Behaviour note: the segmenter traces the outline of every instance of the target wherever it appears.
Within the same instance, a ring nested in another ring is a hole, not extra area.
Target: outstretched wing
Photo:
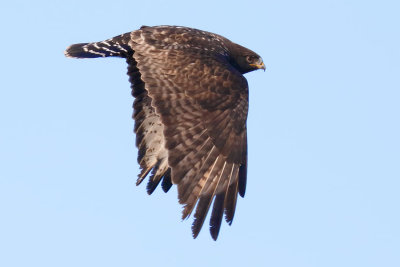
[[[192,229],[195,238],[200,231],[211,204],[214,198],[213,210],[210,221],[211,236],[216,239],[218,235],[224,211],[228,224],[232,223],[238,194],[245,196],[247,153],[246,121],[248,108],[248,88],[246,79],[235,69],[230,64],[222,54],[193,47],[170,47],[175,43],[179,44],[179,40],[171,40],[174,35],[158,35],[151,31],[140,30],[132,32],[129,45],[135,53],[128,59],[130,80],[133,85],[133,93],[136,98],[134,106],[135,128],[142,171],[138,180],[139,184],[152,168],[152,174],[147,190],[151,193],[163,177],[163,190],[169,189],[171,182],[178,185],[178,195],[180,203],[184,204],[183,218],[187,218],[196,207]],[[180,35],[175,38],[191,38]]]

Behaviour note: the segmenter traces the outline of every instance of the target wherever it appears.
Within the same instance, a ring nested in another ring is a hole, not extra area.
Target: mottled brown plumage
[[[242,74],[256,69],[265,68],[260,56],[248,49],[234,43],[219,35],[186,27],[168,26],[142,27],[138,30],[115,37],[102,42],[78,44],[68,47],[65,53],[68,57],[84,58],[114,56],[126,58],[128,65],[128,73],[132,87],[132,94],[135,98],[133,118],[135,122],[136,144],[138,148],[138,161],[141,168],[137,184],[150,174],[147,190],[150,195],[161,181],[163,191],[167,192],[173,184],[177,184],[179,202],[184,205],[182,217],[187,219],[195,209],[192,230],[194,239],[199,234],[209,209],[213,201],[210,223],[210,230],[213,240],[217,239],[224,212],[226,221],[231,224],[233,219],[238,195],[245,196],[247,161],[247,146],[246,123],[248,108],[248,84]]]

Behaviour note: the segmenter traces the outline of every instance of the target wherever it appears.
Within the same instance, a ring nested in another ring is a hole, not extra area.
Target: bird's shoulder
[[[170,49],[177,50],[183,50],[187,52],[194,51],[200,51],[206,54],[216,54],[227,55],[229,52],[229,46],[231,42],[226,38],[220,35],[209,32],[188,27],[178,26],[166,26],[143,26],[138,30],[132,32],[131,35],[133,46],[142,45],[142,46],[151,47],[155,49],[170,50]]]

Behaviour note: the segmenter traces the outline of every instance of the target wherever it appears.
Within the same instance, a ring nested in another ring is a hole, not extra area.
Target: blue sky
[[[398,1],[253,1],[152,1],[117,1],[4,1],[0,5],[1,40],[0,83],[0,266],[211,266],[338,267],[400,266],[399,194],[400,184],[400,106],[400,5]],[[250,88],[250,109],[248,121],[249,153],[248,187],[246,197],[239,200],[233,226],[223,224],[218,241],[213,242],[206,226],[196,240],[191,239],[190,227],[192,219],[182,222],[175,188],[166,195],[160,190],[148,197],[143,186],[134,186],[138,169],[131,116],[132,104],[125,61],[117,59],[73,60],[64,57],[63,50],[72,43],[98,41],[148,25],[185,25],[217,33],[260,53],[268,69],[247,74]]]

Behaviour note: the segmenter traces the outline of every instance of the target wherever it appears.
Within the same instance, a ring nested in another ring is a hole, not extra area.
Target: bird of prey
[[[167,192],[173,184],[177,185],[179,202],[184,205],[182,219],[188,218],[195,209],[192,234],[195,239],[198,235],[213,201],[213,206],[210,221],[210,232],[213,239],[217,240],[224,212],[226,221],[230,225],[233,220],[238,194],[244,198],[247,175],[247,145],[246,122],[248,110],[248,83],[242,74],[259,69],[266,69],[262,59],[258,54],[219,35],[204,31],[186,27],[174,26],[142,26],[140,29],[98,42],[73,44],[66,49],[65,56],[75,58],[120,57],[125,58],[128,64],[128,73],[134,98],[133,115],[135,122],[136,144],[138,148],[138,160],[141,170],[137,182],[138,186],[148,175],[147,193],[151,194],[161,181],[162,190]]]

